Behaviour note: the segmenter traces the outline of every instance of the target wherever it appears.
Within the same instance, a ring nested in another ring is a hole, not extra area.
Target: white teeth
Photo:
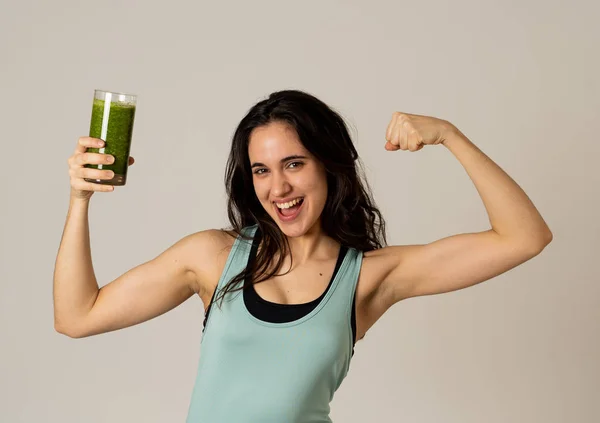
[[[296,204],[300,202],[301,198],[298,198],[286,203],[276,203],[276,206],[281,209],[286,209],[291,207]]]

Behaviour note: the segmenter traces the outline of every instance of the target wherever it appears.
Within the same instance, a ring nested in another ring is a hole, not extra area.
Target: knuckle
[[[112,179],[114,176],[114,172],[110,170],[93,169],[89,169],[86,173],[86,177],[90,179],[107,180]]]
[[[80,146],[87,147],[89,144],[91,139],[90,138],[90,137],[83,136],[78,139],[78,143]]]
[[[101,179],[101,177],[102,171],[92,168],[87,168],[81,171],[82,178],[93,179]]]

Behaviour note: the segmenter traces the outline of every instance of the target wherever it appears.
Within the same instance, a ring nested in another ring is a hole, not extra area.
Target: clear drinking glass
[[[86,181],[102,184],[120,186],[125,185],[127,176],[128,165],[136,107],[137,95],[119,93],[100,90],[95,90],[94,95],[89,136],[103,140],[105,144],[103,148],[87,148],[89,152],[114,155],[115,161],[111,164],[88,164],[84,167],[98,169],[108,169],[114,171],[114,177],[110,180],[91,179],[85,178]]]

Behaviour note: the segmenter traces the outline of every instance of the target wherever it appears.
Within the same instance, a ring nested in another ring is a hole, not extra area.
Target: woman
[[[87,153],[86,148],[98,146],[101,140],[83,137],[69,160],[71,180],[71,201],[67,220],[57,259],[54,280],[55,328],[69,337],[83,337],[128,327],[165,313],[193,295],[200,296],[207,310],[196,383],[188,415],[188,422],[329,422],[329,403],[347,373],[355,344],[391,306],[404,299],[462,289],[494,277],[539,254],[553,237],[547,225],[521,188],[450,122],[431,117],[395,112],[387,128],[385,149],[417,151],[426,146],[439,144],[449,149],[464,167],[482,197],[492,226],[484,232],[459,234],[424,245],[385,246],[385,224],[357,170],[358,156],[342,118],[325,104],[307,93],[291,90],[276,92],[254,106],[240,123],[234,135],[226,173],[230,230],[204,230],[183,238],[159,256],[131,270],[99,289],[92,269],[87,215],[90,198],[95,191],[110,191],[113,187],[85,182],[84,178],[112,178],[111,171],[84,168],[85,164],[109,163],[107,155]]]

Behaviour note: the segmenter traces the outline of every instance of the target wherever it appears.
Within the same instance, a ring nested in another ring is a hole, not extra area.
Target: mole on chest
[[[295,272],[282,276],[278,276],[254,285],[255,290],[260,297],[267,301],[283,304],[301,304],[310,302],[320,297],[327,288],[329,281],[323,277],[324,272],[302,272],[302,274]]]

